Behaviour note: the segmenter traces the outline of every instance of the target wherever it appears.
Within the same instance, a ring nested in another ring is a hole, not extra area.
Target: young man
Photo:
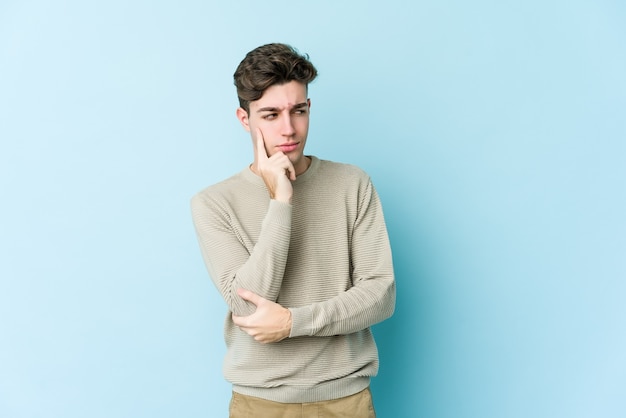
[[[240,104],[236,114],[243,128],[250,133],[254,150],[254,162],[235,175],[198,193],[192,200],[192,213],[201,249],[209,274],[229,307],[224,333],[227,349],[224,365],[225,378],[233,384],[230,417],[281,417],[332,416],[375,417],[369,386],[370,380],[378,371],[378,354],[370,326],[392,316],[395,303],[395,286],[391,253],[380,201],[369,177],[357,167],[328,161],[303,154],[308,132],[311,102],[308,96],[308,84],[316,78],[317,71],[309,60],[287,44],[268,44],[249,52],[237,68],[234,77]]]

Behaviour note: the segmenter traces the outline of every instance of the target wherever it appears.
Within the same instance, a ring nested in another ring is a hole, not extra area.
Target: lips
[[[283,152],[286,153],[296,150],[298,146],[298,143],[285,143],[287,144],[282,144],[277,147]]]

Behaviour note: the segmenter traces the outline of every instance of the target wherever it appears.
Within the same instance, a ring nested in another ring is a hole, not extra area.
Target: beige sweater
[[[335,399],[353,394],[367,387],[378,369],[378,352],[369,327],[391,316],[395,306],[395,286],[391,253],[382,208],[375,190],[367,174],[355,166],[312,158],[311,166],[293,182],[294,192],[291,205],[270,199],[263,181],[248,168],[231,177],[200,192],[192,198],[192,214],[204,260],[210,276],[229,307],[224,332],[227,349],[223,373],[236,392],[280,402],[311,402]],[[278,343],[262,344],[234,326],[229,314],[246,315],[254,312],[254,306],[237,295],[237,288],[248,289],[291,310],[293,323],[290,337]]]

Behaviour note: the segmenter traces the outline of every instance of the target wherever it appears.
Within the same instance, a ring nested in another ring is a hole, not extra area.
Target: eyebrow
[[[276,112],[281,110],[283,110],[277,107],[265,107],[263,108],[259,109],[258,108],[257,113],[266,112]],[[299,109],[308,106],[308,102],[303,102],[293,106],[291,109]]]

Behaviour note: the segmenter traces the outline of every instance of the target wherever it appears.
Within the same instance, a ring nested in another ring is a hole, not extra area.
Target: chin
[[[301,161],[305,158],[303,154],[300,152],[296,153],[298,154],[289,155],[289,158],[292,163],[293,164],[297,163]]]

